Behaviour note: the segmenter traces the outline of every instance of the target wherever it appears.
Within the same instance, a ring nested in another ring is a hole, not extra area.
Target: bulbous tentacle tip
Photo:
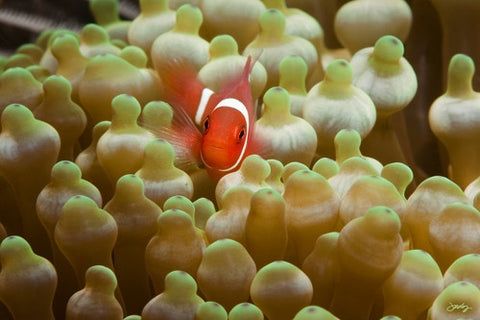
[[[388,62],[395,62],[399,60],[403,56],[404,52],[404,46],[400,39],[394,36],[390,35],[385,35],[378,39],[374,46],[374,50],[373,52],[376,58],[384,60]]]
[[[181,6],[177,9],[176,19],[176,23],[174,29],[178,31],[184,31],[192,33],[198,33],[198,31],[203,22],[203,16],[202,11],[198,7],[191,4],[186,3]]]
[[[399,233],[401,229],[401,223],[399,215],[395,211],[389,207],[383,206],[375,206],[368,210],[363,217],[370,222],[373,228],[379,228],[376,230],[381,230],[380,234],[387,233],[392,234]]]
[[[331,313],[325,309],[321,307],[312,305],[313,306],[307,306],[302,309],[297,313],[293,319],[294,320],[312,320],[317,319],[332,320],[339,319],[336,317]]]
[[[207,301],[201,304],[200,304],[196,312],[195,317],[196,320],[208,319],[215,320],[226,320],[228,317],[227,313],[224,307],[220,304],[214,301]]]
[[[271,8],[264,11],[259,17],[259,23],[261,31],[270,34],[270,33],[275,34],[284,34],[286,26],[286,20],[284,14],[278,9]]]
[[[327,67],[325,71],[325,80],[329,80],[333,82],[340,83],[351,84],[353,77],[353,70],[350,64],[347,60],[343,59],[337,59],[330,63]]]
[[[466,73],[471,74],[469,73],[474,73],[475,69],[475,67],[473,59],[469,56],[468,55],[459,53],[459,54],[454,55],[451,59],[449,65],[449,73],[452,72],[459,72]]]
[[[94,200],[89,197],[82,195],[77,195],[73,196],[65,203],[63,207],[62,212],[77,212],[77,210],[86,211],[96,211],[99,209],[98,206]]]
[[[292,79],[297,79],[298,82],[305,82],[306,77],[308,72],[308,67],[304,59],[297,55],[290,55],[283,58],[279,64],[279,68],[280,86],[285,87],[284,83],[289,83]]]
[[[165,292],[172,293],[172,294],[177,293],[181,293],[189,295],[195,295],[197,290],[197,284],[194,278],[188,273],[184,271],[176,270],[167,274],[165,278]]]
[[[133,65],[138,68],[146,68],[147,66],[148,61],[148,57],[144,50],[143,50],[139,47],[133,45],[129,45],[125,47],[120,51],[120,57],[124,59]]]
[[[0,262],[4,264],[11,259],[17,259],[28,256],[34,254],[30,245],[23,237],[16,235],[11,235],[2,240],[0,247]]]
[[[248,319],[253,320],[263,320],[264,318],[262,311],[255,305],[251,303],[246,302],[238,304],[230,310],[229,315],[229,319],[232,320],[244,320]]]
[[[284,114],[285,113],[290,113],[290,96],[288,92],[284,88],[277,86],[278,87],[273,87],[268,90],[264,95],[263,99],[265,106],[265,112],[273,111],[276,113]]]
[[[45,99],[51,98],[54,99],[58,99],[61,97],[65,97],[69,100],[72,92],[72,86],[70,82],[64,77],[60,75],[50,75],[43,83],[43,87],[44,91]]]
[[[140,104],[137,99],[133,96],[129,94],[120,94],[113,98],[111,103],[112,107],[113,115],[114,118],[119,117],[127,119],[127,118],[136,120],[139,116],[141,112],[141,108]]]
[[[2,130],[11,130],[13,134],[16,132],[15,128],[19,128],[27,126],[35,120],[34,116],[31,110],[24,105],[18,103],[14,103],[7,106],[2,113],[1,118]]]
[[[267,178],[270,173],[270,167],[267,161],[258,155],[253,154],[246,157],[241,166],[240,169],[243,173],[245,175],[249,177],[258,177],[258,180],[263,180]]]
[[[117,181],[115,194],[126,196],[126,197],[139,196],[143,195],[144,191],[144,185],[143,180],[139,177],[133,174],[126,174],[118,179]]]
[[[158,139],[154,139],[148,143],[145,148],[145,162],[150,160],[158,166],[165,167],[173,167],[175,158],[175,151],[172,145],[167,141],[163,139],[159,138]]]
[[[80,181],[82,173],[80,169],[74,162],[67,160],[63,160],[58,162],[52,167],[51,176],[51,181],[59,182],[76,181]]]
[[[458,87],[462,86],[465,92],[472,91],[472,81],[475,71],[475,65],[473,59],[469,56],[465,54],[455,54],[450,60],[448,68],[447,88],[447,92],[454,93],[459,90],[453,91]]]
[[[225,34],[216,36],[211,40],[209,50],[210,55],[211,59],[218,57],[232,55],[238,55],[238,46],[237,42],[233,36]]]
[[[84,26],[80,34],[80,41],[90,46],[93,45],[105,43],[109,42],[109,36],[105,29],[101,26],[97,24],[93,23],[91,23]]]

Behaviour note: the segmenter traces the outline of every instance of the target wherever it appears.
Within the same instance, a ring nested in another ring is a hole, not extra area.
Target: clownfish
[[[217,180],[224,175],[238,169],[245,158],[252,153],[257,153],[260,148],[255,142],[253,135],[255,120],[255,104],[253,100],[249,80],[252,67],[252,58],[248,57],[242,72],[217,93],[205,87],[197,77],[197,73],[188,63],[177,62],[169,64],[161,70],[160,75],[163,87],[163,100],[171,106],[174,112],[174,116],[171,129],[163,130],[163,138],[173,145],[176,153],[177,161],[185,164],[196,163],[205,168],[210,176]]]

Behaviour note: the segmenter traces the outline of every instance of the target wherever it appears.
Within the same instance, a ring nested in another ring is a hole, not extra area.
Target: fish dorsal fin
[[[200,101],[205,87],[201,81],[197,77],[197,72],[193,66],[188,61],[177,59],[173,59],[158,68],[158,72],[162,81],[162,97],[166,102],[170,104],[175,111],[183,109],[190,118],[194,119]]]
[[[198,107],[204,93],[205,88],[203,84],[197,77],[197,72],[193,66],[188,61],[179,59],[174,59],[162,64],[157,70],[162,81],[162,98],[173,109],[173,117],[169,126],[163,126],[159,128],[148,128],[158,136],[166,140],[173,146],[176,156],[175,164],[180,168],[186,171],[190,171],[202,165],[200,157],[200,151],[202,136],[194,121]]]
[[[235,77],[226,84],[218,94],[218,95],[222,97],[243,95],[246,89],[250,90],[249,85],[250,87],[250,74],[253,67],[252,58],[249,56],[247,59],[242,72],[236,77]],[[251,91],[249,95],[251,96]]]
[[[217,95],[219,98],[219,100],[227,98],[231,98],[236,99],[240,101],[246,106],[249,117],[249,121],[253,124],[256,118],[255,114],[256,104],[253,100],[250,85],[250,76],[253,66],[252,61],[252,57],[248,56],[242,72],[238,76],[233,78]]]

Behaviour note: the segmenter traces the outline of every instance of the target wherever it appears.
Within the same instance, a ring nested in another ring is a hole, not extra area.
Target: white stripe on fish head
[[[210,99],[214,92],[207,88],[202,89],[202,93],[197,110],[195,116],[195,122],[197,125],[201,125],[201,122],[203,118],[206,108],[207,105]]]

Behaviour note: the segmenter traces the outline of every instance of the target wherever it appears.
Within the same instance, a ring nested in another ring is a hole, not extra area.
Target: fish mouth
[[[208,142],[204,140],[202,145],[201,148],[201,149],[203,153],[207,153],[212,151],[219,152],[227,152],[228,150],[224,142],[223,144],[222,141],[217,141],[209,139],[209,141]]]
[[[215,145],[209,145],[207,146],[202,148],[201,153],[202,159],[207,160],[208,163],[210,159],[222,158],[227,154],[225,148],[221,146]]]
[[[219,170],[231,167],[231,156],[229,151],[225,147],[217,145],[209,145],[203,147],[201,153],[201,157],[202,161],[207,167],[214,168]]]
[[[225,150],[224,147],[216,145],[209,145],[208,147],[204,147],[205,149],[210,150],[219,151],[223,151]]]

